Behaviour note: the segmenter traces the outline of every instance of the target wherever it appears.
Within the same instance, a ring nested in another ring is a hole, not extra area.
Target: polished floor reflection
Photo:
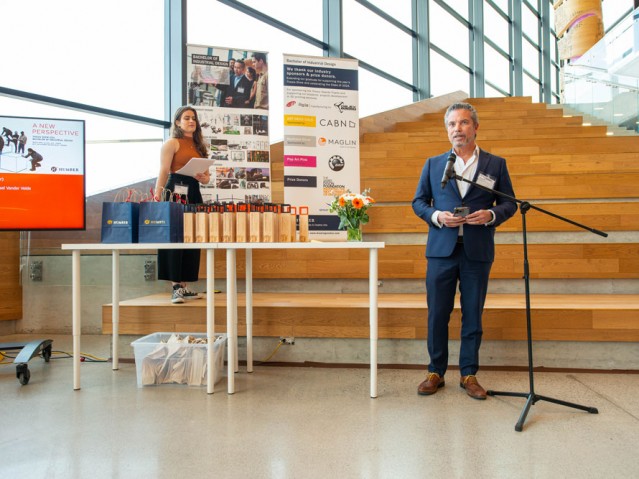
[[[138,388],[134,363],[121,363],[120,371],[111,371],[111,363],[82,363],[82,390],[72,390],[72,360],[59,358],[48,363],[36,358],[29,363],[32,378],[26,387],[17,382],[14,365],[0,365],[0,468],[6,477],[45,478],[212,478],[455,478],[636,477],[639,470],[639,374],[585,373],[535,373],[536,393],[598,408],[597,415],[541,401],[532,407],[522,433],[513,430],[526,400],[520,398],[490,397],[485,401],[471,400],[458,385],[458,371],[448,371],[447,385],[432,397],[417,396],[416,388],[424,372],[405,369],[380,369],[378,399],[370,399],[368,369],[275,367],[260,366],[250,375],[242,368],[236,376],[236,395],[227,395],[225,379],[217,385],[215,395],[206,395],[205,388],[168,385]],[[486,388],[509,391],[528,391],[528,375],[523,372],[482,371],[478,377]],[[108,355],[108,337],[83,337],[83,351],[98,355]],[[54,341],[54,350],[62,346]]]

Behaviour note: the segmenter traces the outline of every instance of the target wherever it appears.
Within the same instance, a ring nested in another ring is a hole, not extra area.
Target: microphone
[[[454,167],[455,159],[456,161],[456,156],[454,152],[452,152],[448,158],[446,166],[441,182],[441,188],[444,189],[450,178],[455,175]]]

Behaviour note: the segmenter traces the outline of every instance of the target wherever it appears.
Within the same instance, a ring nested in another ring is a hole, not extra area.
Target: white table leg
[[[80,291],[81,287],[80,264],[80,251],[73,249],[72,256],[72,326],[73,348],[73,387],[75,391],[81,389],[80,380],[80,353],[81,347],[80,343],[81,333],[81,295]]]
[[[227,274],[227,307],[228,363],[227,367],[228,381],[228,394],[234,394],[235,390],[235,383],[234,378],[237,354],[235,337],[237,336],[236,326],[237,300],[236,275],[236,250],[230,248],[226,250]]]
[[[252,249],[246,249],[246,287],[245,285],[246,291],[245,295],[246,297],[246,320],[247,364],[247,373],[253,373],[253,294],[252,271]]]
[[[214,349],[215,339],[215,313],[214,298],[215,294],[214,281],[214,249],[206,249],[206,263],[207,279],[206,292],[207,296],[206,313],[207,335],[207,394],[214,394],[215,374],[215,353]]]
[[[371,398],[377,398],[377,353],[378,331],[378,250],[372,247],[369,251],[369,304],[370,326],[370,363],[371,375],[370,394]]]
[[[119,370],[119,314],[120,292],[119,285],[120,271],[119,250],[112,250],[112,370]]]

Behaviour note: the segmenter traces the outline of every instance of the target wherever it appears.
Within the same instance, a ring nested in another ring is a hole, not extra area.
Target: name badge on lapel
[[[477,184],[484,187],[488,188],[493,189],[496,182],[496,179],[490,175],[483,173],[480,172],[476,181]]]

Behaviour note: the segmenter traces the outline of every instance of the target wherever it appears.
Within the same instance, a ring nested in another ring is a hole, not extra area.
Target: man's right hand
[[[439,223],[443,227],[447,227],[451,228],[460,226],[466,223],[466,219],[467,218],[453,215],[453,213],[446,211],[441,211],[438,215],[437,219]]]

